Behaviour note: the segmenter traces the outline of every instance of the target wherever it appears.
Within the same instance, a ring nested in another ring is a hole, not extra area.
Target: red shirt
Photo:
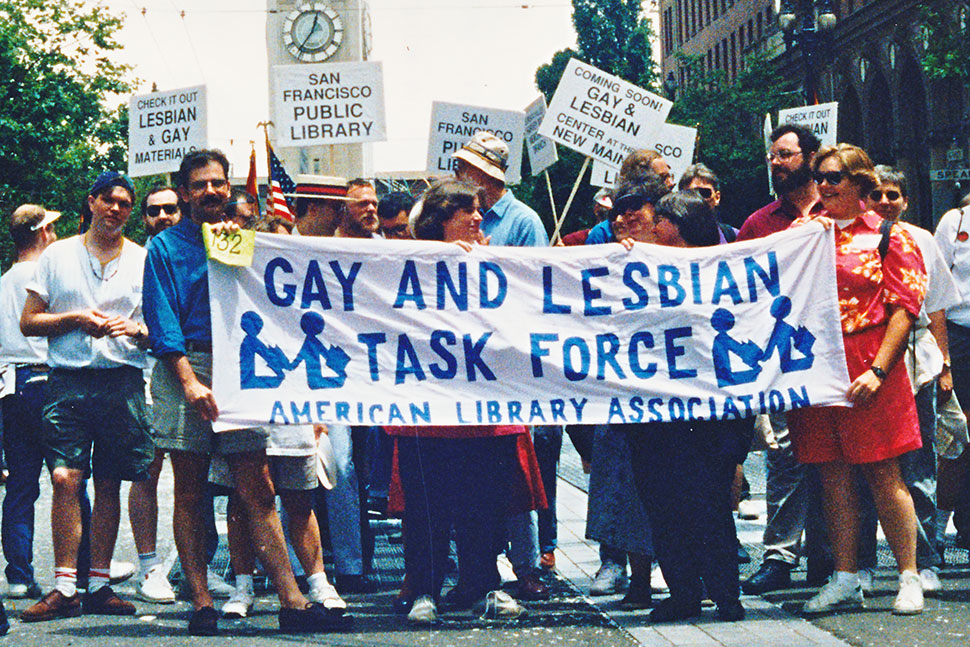
[[[788,228],[796,218],[801,215],[800,211],[790,202],[783,197],[756,211],[748,217],[739,231],[736,240],[740,241],[760,238]],[[817,202],[811,208],[810,213],[816,213],[822,209],[821,203]]]

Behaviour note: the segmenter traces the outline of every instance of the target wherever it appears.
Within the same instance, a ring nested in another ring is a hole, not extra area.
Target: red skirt
[[[833,406],[804,408],[791,411],[787,415],[795,456],[801,463],[841,462],[855,464],[875,462],[898,456],[921,447],[920,428],[910,379],[906,372],[905,361],[898,359],[875,394],[865,405],[850,407]],[[852,381],[869,369],[883,340],[887,328],[883,325],[843,336],[849,376]]]

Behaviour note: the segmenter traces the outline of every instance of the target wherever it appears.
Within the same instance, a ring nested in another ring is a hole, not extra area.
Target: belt
[[[203,341],[185,340],[185,349],[190,352],[212,352],[212,343],[208,341]]]
[[[31,370],[35,372],[49,372],[50,368],[45,364],[16,364],[15,367],[17,369],[27,369]]]

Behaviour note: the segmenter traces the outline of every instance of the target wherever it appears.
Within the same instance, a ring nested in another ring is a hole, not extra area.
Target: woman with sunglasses
[[[704,593],[717,604],[716,614],[720,621],[743,620],[745,612],[739,600],[738,543],[732,514],[731,488],[736,466],[743,461],[751,442],[753,419],[736,420],[700,420],[626,425],[635,486],[652,525],[654,549],[671,594],[655,606],[649,617],[652,623],[675,622],[700,616]],[[671,192],[655,203],[650,236],[625,238],[621,242],[629,250],[635,240],[673,247],[700,247],[717,245],[720,239],[718,225],[708,204],[695,190]]]
[[[897,457],[921,446],[920,430],[910,382],[901,358],[908,336],[922,305],[926,278],[922,257],[911,236],[895,223],[888,230],[888,245],[882,244],[881,216],[865,209],[863,200],[879,184],[871,162],[864,150],[846,143],[821,149],[812,161],[813,174],[824,210],[821,214],[835,222],[836,272],[844,345],[851,384],[847,396],[853,407],[834,406],[793,410],[787,415],[797,460],[817,465],[823,488],[823,504],[836,571],[819,593],[805,604],[804,613],[818,613],[864,606],[856,561],[859,530],[859,508],[852,467],[858,466],[870,486],[882,526],[899,568],[899,592],[893,606],[893,614],[908,615],[922,613],[923,593],[916,567],[916,520],[913,501],[901,477]],[[818,216],[798,218],[792,226],[798,226]]]

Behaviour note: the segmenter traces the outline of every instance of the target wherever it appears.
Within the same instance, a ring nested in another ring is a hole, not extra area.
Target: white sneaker
[[[222,610],[223,617],[230,619],[238,619],[247,617],[252,611],[254,604],[254,596],[252,591],[245,588],[234,589],[227,602],[223,605]]]
[[[416,599],[407,617],[408,623],[427,625],[436,623],[438,620],[438,613],[433,599],[427,594]]]
[[[224,578],[210,568],[207,568],[207,587],[211,596],[219,598],[229,598],[235,591],[235,587],[227,583]]]
[[[859,579],[860,586],[863,594],[871,594],[874,589],[874,569],[870,569],[860,569],[857,574]]]
[[[804,614],[817,614],[837,610],[859,608],[864,608],[863,593],[859,584],[852,585],[837,579],[834,574],[816,595],[806,602],[802,610]]]
[[[484,611],[481,616],[481,620],[515,619],[523,616],[527,613],[524,607],[516,600],[507,593],[500,590],[493,590],[486,594],[484,602]]]
[[[121,583],[129,579],[135,574],[136,570],[135,566],[132,562],[117,561],[113,560],[110,562],[109,575],[110,584],[113,585]]]
[[[899,591],[893,605],[892,613],[895,615],[916,615],[922,613],[924,606],[923,592],[920,574],[915,571],[906,571],[899,575]]]
[[[919,570],[919,572],[923,593],[926,595],[940,592],[942,589],[942,584],[936,570],[932,568]]]
[[[652,593],[665,593],[669,592],[669,588],[659,565],[655,565],[651,572],[651,589]]]
[[[309,601],[321,604],[328,610],[341,613],[347,610],[347,604],[341,597],[333,585],[328,582],[320,587],[311,587],[307,597]]]
[[[153,566],[141,576],[135,591],[138,598],[147,602],[159,604],[173,604],[176,600],[174,591],[167,577],[167,570],[163,562]]]
[[[754,520],[758,519],[761,513],[761,507],[759,503],[749,499],[744,499],[738,503],[738,517],[743,520]]]
[[[626,567],[612,562],[608,562],[601,565],[594,578],[590,587],[590,596],[603,596],[610,595],[621,592],[627,585]]]

